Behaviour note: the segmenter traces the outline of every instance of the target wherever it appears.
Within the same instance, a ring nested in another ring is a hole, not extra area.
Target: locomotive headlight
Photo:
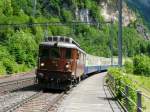
[[[71,71],[71,67],[70,62],[67,62],[65,66],[66,70],[66,71],[70,72]]]
[[[42,63],[39,65],[43,66],[46,64]]]
[[[71,66],[67,64],[65,67],[68,68]]]

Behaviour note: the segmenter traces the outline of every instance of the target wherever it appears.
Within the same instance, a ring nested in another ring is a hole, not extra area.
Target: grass
[[[128,77],[132,79],[132,81],[135,81],[136,85],[137,83],[138,88],[143,94],[148,96],[149,98],[150,96],[150,77],[143,76],[131,74],[128,74]],[[143,104],[144,112],[150,112],[150,99],[147,98],[142,95],[143,102],[142,106]]]
[[[146,92],[146,95],[148,92],[150,96],[150,77],[142,76],[138,75],[128,74],[128,77],[132,79],[134,82],[135,80],[135,84],[136,82],[139,88],[143,88],[145,90],[142,92]]]

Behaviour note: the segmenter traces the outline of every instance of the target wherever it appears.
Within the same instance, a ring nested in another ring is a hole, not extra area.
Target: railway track
[[[5,82],[0,83],[0,95],[3,94],[8,93],[12,91],[16,90],[29,86],[36,84],[36,78],[34,77],[29,77],[31,78],[27,78],[15,80],[11,81]]]
[[[3,112],[10,109],[11,107],[28,98],[38,93],[39,93],[40,90],[39,90],[35,88],[37,86],[34,86],[25,88],[21,89],[17,90],[19,91],[14,91],[0,96],[0,112]]]
[[[10,98],[11,99],[7,98],[6,97],[4,104],[3,103],[4,108],[0,107],[2,108],[0,111],[3,112],[13,112],[13,110],[14,110],[19,106],[22,104],[22,105],[28,101],[29,100],[33,98],[38,96],[39,94],[40,96],[40,92],[32,92],[28,93],[30,92],[26,92],[22,91],[24,92],[17,93],[9,96]],[[14,98],[15,101],[13,101]]]
[[[36,77],[34,76],[30,76],[28,77],[18,77],[15,81],[15,78],[9,80],[3,81],[3,79],[0,83],[0,112],[21,112],[19,111],[28,112],[35,112],[33,111],[40,112],[47,112],[51,109],[55,109],[54,104],[58,102],[64,94],[64,92],[62,93],[50,93],[52,92],[46,93],[42,92],[37,83],[36,82]]]
[[[41,92],[38,92],[27,98],[19,102],[16,102],[18,103],[12,105],[8,108],[3,109],[3,112],[36,112],[34,111],[39,112],[47,112],[52,108],[54,104],[58,102],[64,94],[65,93],[44,93],[40,91]]]

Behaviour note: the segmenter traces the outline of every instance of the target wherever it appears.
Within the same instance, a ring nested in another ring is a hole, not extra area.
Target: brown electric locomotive
[[[70,87],[70,85],[74,84],[80,81],[81,78],[84,73],[85,62],[86,58],[85,59],[86,54],[80,47],[78,43],[77,43],[71,38],[69,38],[61,36],[50,36],[52,37],[48,37],[45,42],[42,42],[39,46],[39,51],[38,66],[36,76],[39,84],[43,87],[54,89],[65,89],[69,87]]]

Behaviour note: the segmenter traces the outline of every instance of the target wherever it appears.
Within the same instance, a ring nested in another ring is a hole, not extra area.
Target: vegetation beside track
[[[106,81],[111,88],[114,92],[114,93],[117,98],[122,104],[123,105],[125,105],[125,101],[124,94],[121,92],[125,92],[125,88],[127,84],[130,88],[131,87],[129,90],[128,97],[134,101],[135,103],[136,101],[136,94],[135,90],[137,90],[137,87],[135,83],[134,84],[132,80],[130,80],[130,79],[122,70],[121,68],[110,68],[108,72],[107,78]],[[134,105],[130,102],[128,107],[128,111],[129,109],[130,111],[131,112],[135,111],[136,108],[135,105]],[[113,83],[112,81],[113,79]]]
[[[130,88],[133,88],[131,89],[129,89],[129,96],[135,103],[137,99],[136,94],[136,90],[139,90],[146,95],[150,96],[150,77],[150,72],[149,74],[150,68],[150,57],[145,55],[138,55],[134,57],[132,58],[134,59],[126,61],[124,67],[120,68],[110,68],[107,73],[113,77],[114,77],[115,83],[117,87],[118,88],[114,90],[117,97],[123,104],[125,99],[122,94],[121,91],[125,91],[125,85],[129,85]],[[143,105],[144,109],[149,109],[149,103],[145,103],[144,98],[143,101]],[[135,106],[131,105],[130,106],[131,112],[135,109]],[[107,82],[110,81],[107,77]],[[149,100],[148,102],[150,102]]]

